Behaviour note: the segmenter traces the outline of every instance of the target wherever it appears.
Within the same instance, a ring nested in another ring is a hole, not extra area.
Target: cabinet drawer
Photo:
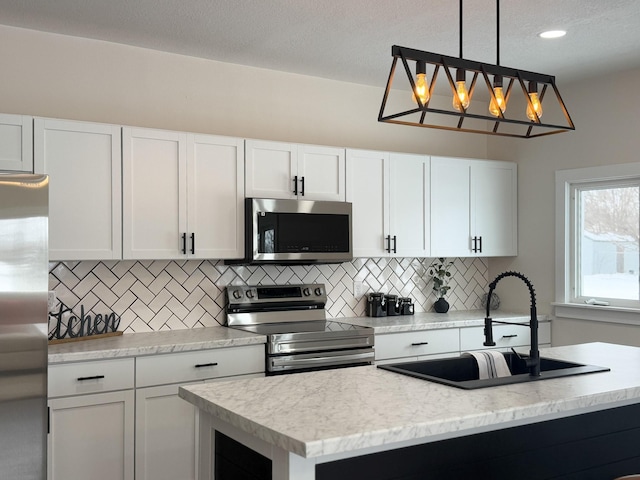
[[[48,369],[48,397],[51,398],[63,396],[94,393],[128,389],[134,388],[134,358],[127,358],[64,364],[50,365]]]
[[[493,324],[493,338],[496,344],[496,347],[485,347],[483,343],[485,339],[484,334],[484,327],[476,327],[462,328],[460,331],[460,345],[462,351],[476,350],[490,348],[506,348],[524,346],[530,345],[530,332],[528,324],[518,325],[507,325]],[[539,324],[538,334],[539,336],[539,345],[551,343],[550,322],[543,322]]]
[[[392,358],[412,357],[459,351],[459,328],[450,329],[419,331],[377,335],[375,339],[375,344],[376,360],[380,360]]]
[[[265,372],[265,353],[264,344],[247,346],[223,348],[143,357],[138,358],[136,364],[136,386],[140,387],[193,381],[228,376]]]

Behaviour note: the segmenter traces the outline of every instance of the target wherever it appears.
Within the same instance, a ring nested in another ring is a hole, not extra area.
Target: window
[[[592,298],[615,305],[636,307],[640,306],[639,261],[639,247],[640,213],[639,208],[640,182],[636,180],[625,180],[610,182],[593,182],[572,185],[571,252],[572,275],[571,282],[571,301],[582,303]]]
[[[556,171],[556,316],[637,324],[640,307],[640,163]],[[587,302],[592,299],[606,304],[595,308]]]

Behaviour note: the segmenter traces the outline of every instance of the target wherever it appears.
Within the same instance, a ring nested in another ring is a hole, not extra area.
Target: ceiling
[[[394,44],[458,57],[459,2],[452,0],[93,0],[0,0],[0,24],[95,39],[232,63],[383,87],[391,65],[391,48]],[[640,65],[640,0],[506,0],[500,4],[500,57],[502,65],[556,76],[558,84]],[[496,0],[466,0],[463,11],[464,29],[463,58],[496,64]],[[562,28],[568,32],[564,38],[544,41],[536,35],[542,31]]]

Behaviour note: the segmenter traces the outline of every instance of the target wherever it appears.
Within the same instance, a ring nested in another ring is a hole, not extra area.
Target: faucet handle
[[[485,319],[485,323],[484,330],[485,340],[483,344],[485,346],[496,346],[496,344],[493,338],[492,325],[492,321],[491,317],[486,317]]]

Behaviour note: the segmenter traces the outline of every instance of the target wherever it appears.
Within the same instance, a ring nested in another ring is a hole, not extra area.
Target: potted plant
[[[449,280],[452,275],[450,269],[454,263],[453,261],[446,262],[446,258],[437,258],[428,268],[428,273],[431,277],[433,284],[433,291],[439,299],[434,304],[435,311],[439,313],[446,313],[449,309],[449,304],[444,297],[451,287],[447,285]]]

